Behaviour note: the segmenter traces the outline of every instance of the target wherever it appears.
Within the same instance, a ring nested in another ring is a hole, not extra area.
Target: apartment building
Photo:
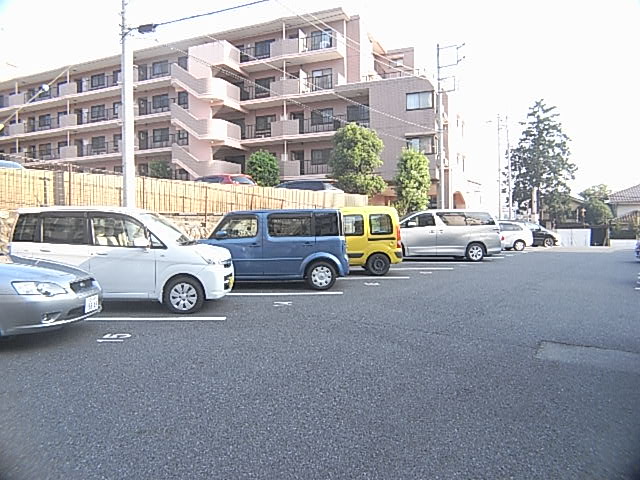
[[[311,22],[297,16],[190,39],[134,52],[135,158],[137,173],[146,176],[153,161],[169,163],[176,178],[191,179],[214,173],[235,173],[244,171],[246,159],[260,148],[273,153],[279,160],[281,178],[288,179],[329,176],[333,137],[337,129],[350,121],[374,129],[384,142],[382,177],[392,181],[402,147],[418,148],[430,158],[433,199],[440,179],[435,156],[437,130],[433,81],[414,70],[414,48],[386,50],[365,31],[358,16],[349,16],[340,8],[310,14]],[[114,56],[0,83],[0,120],[15,115],[0,135],[0,153],[34,164],[69,163],[81,167],[122,171],[120,57]],[[449,158],[449,141],[445,130],[445,158]],[[51,84],[47,92],[39,90],[41,84]],[[451,187],[446,195],[454,202]],[[384,195],[393,197],[392,187]]]

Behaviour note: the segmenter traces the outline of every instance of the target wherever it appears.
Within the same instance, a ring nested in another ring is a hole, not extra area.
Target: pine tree
[[[513,178],[513,199],[520,205],[530,203],[534,189],[537,189],[537,203],[539,207],[546,206],[552,218],[561,218],[567,209],[570,189],[567,182],[574,179],[577,167],[569,161],[570,151],[568,146],[569,138],[562,131],[561,123],[557,120],[558,114],[554,112],[555,106],[549,107],[545,105],[543,100],[539,100],[531,107],[527,117],[527,121],[522,124],[527,126],[522,134],[517,147],[511,151],[510,159]]]

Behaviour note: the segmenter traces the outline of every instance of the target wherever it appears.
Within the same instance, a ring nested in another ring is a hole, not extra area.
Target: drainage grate
[[[538,359],[591,366],[605,369],[631,373],[640,374],[640,354],[636,353],[602,348],[590,346],[584,346],[568,344],[546,341],[542,341],[535,355]]]

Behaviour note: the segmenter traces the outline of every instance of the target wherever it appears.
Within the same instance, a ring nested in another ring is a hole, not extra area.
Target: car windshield
[[[233,177],[234,182],[241,184],[245,184],[252,185],[255,183],[252,180],[246,177]]]
[[[144,213],[142,216],[146,225],[152,233],[161,238],[163,241],[170,240],[180,245],[195,244],[195,240],[192,239],[167,219],[155,213]]]

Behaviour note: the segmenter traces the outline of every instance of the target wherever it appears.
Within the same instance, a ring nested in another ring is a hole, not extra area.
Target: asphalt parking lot
[[[239,478],[634,478],[640,457],[640,340],[638,266],[628,251],[578,251],[542,248],[503,254],[478,263],[441,260],[411,260],[394,267],[386,277],[372,277],[356,270],[325,293],[310,291],[302,283],[238,284],[226,299],[209,303],[193,317],[171,316],[157,303],[106,302],[104,312],[90,321],[47,335],[19,337],[0,344],[0,355],[7,366],[0,389],[0,475],[1,479]]]

